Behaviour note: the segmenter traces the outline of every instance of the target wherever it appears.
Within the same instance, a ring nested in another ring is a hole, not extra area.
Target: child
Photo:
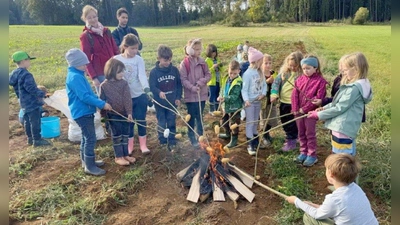
[[[253,139],[248,145],[247,150],[250,155],[255,155],[258,144],[258,138],[252,139],[258,135],[258,122],[260,113],[261,103],[260,101],[266,96],[267,88],[264,75],[263,75],[261,70],[263,61],[263,54],[255,48],[251,47],[248,49],[249,55],[249,59],[250,65],[246,72],[243,75],[243,87],[241,92],[243,99],[245,103],[246,125],[246,134],[247,140]]]
[[[10,75],[9,80],[9,85],[13,86],[16,95],[19,100],[20,106],[23,112],[23,119],[25,131],[26,135],[28,139],[28,145],[32,145],[35,147],[51,145],[47,140],[41,138],[41,106],[44,104],[43,99],[46,95],[46,92],[39,89],[36,84],[35,80],[33,76],[28,70],[31,64],[31,59],[35,59],[35,57],[30,57],[26,52],[22,51],[16,51],[12,56],[13,62],[17,64],[17,69],[13,70]]]
[[[238,113],[234,114],[238,109],[242,108],[243,101],[241,97],[242,83],[242,79],[239,75],[239,62],[235,60],[230,62],[228,71],[229,77],[222,85],[221,95],[218,98],[218,100],[221,104],[224,103],[224,108],[225,113],[222,119],[224,124],[225,134],[220,134],[219,137],[225,139],[231,138],[229,143],[226,145],[229,149],[237,145],[239,128],[238,127],[233,130],[230,129],[230,126],[235,123],[239,125],[240,123],[240,114]],[[229,124],[225,122],[229,120]]]
[[[109,104],[99,99],[93,92],[85,76],[86,65],[90,63],[85,53],[79,49],[73,48],[68,51],[65,57],[69,66],[66,81],[66,89],[68,97],[68,104],[72,117],[81,129],[82,133],[82,138],[80,148],[81,160],[85,173],[93,175],[104,175],[106,171],[98,167],[105,164],[101,161],[95,161],[95,155],[94,148],[97,142],[94,123],[94,113],[96,112],[96,108],[107,110],[111,110],[112,108]]]
[[[104,72],[106,79],[100,86],[100,98],[110,104],[114,111],[107,112],[106,116],[109,120],[112,135],[113,145],[115,156],[115,162],[119,165],[127,165],[132,164],[137,160],[133,157],[130,157],[128,151],[129,121],[126,121],[125,117],[132,121],[132,105],[129,88],[127,81],[123,80],[123,75],[125,71],[125,67],[123,63],[117,59],[111,58],[106,62]],[[115,111],[124,116],[123,117],[114,112]]]
[[[295,82],[295,88],[293,89],[291,98],[292,108],[291,112],[296,116],[306,114],[317,107],[310,100],[315,98],[322,99],[326,97],[326,87],[327,83],[321,73],[320,64],[318,58],[310,55],[301,60],[301,64],[303,73]],[[308,118],[302,118],[297,120],[296,121],[300,146],[300,153],[296,159],[296,163],[300,163],[306,166],[311,166],[318,161],[316,153],[317,144],[316,135],[316,120]]]
[[[171,64],[171,62],[173,55],[172,50],[168,47],[164,45],[159,45],[156,66],[151,70],[149,79],[150,89],[155,95],[154,100],[165,107],[167,108],[164,108],[155,103],[156,115],[159,128],[165,129],[169,128],[170,132],[168,138],[165,138],[163,134],[163,130],[158,130],[158,138],[161,145],[168,144],[167,148],[172,152],[175,152],[176,141],[173,133],[176,133],[176,114],[172,112],[174,108],[169,103],[173,104],[175,107],[180,105],[180,101],[182,96],[182,86],[179,71],[176,67]],[[168,108],[172,110],[172,111],[165,109]]]
[[[279,107],[280,115],[286,115],[286,116],[281,117],[281,122],[282,124],[294,119],[294,115],[287,115],[291,113],[291,96],[295,81],[301,73],[301,69],[300,62],[303,57],[302,53],[298,51],[292,53],[286,57],[277,77],[274,81],[272,85],[271,96],[271,102],[274,103],[279,96],[280,100],[280,105]],[[297,127],[295,122],[291,122],[283,126],[286,136],[285,142],[281,150],[284,151],[289,151],[295,149],[298,135]]]
[[[237,52],[234,58],[232,59],[238,61],[240,64],[242,61],[243,45],[241,44],[240,43],[237,47]]]
[[[269,130],[273,127],[277,126],[277,120],[275,117],[277,116],[276,111],[276,107],[275,103],[271,103],[270,98],[272,86],[273,80],[274,82],[274,77],[276,77],[276,73],[272,70],[272,56],[268,54],[264,54],[263,61],[263,65],[262,69],[267,85],[267,93],[266,97],[268,98],[262,100],[262,105],[260,115],[260,120],[262,119],[266,119],[269,113],[269,120],[262,123],[261,123],[263,128],[264,127],[264,123],[267,122],[267,124],[265,127],[264,132],[268,131]],[[269,132],[263,135],[262,144],[263,145],[259,147],[265,147],[263,148],[269,147],[272,143],[272,137],[271,137]]]
[[[249,47],[249,42],[250,41],[246,40],[244,45],[243,46],[243,51],[246,53],[248,53]]]
[[[325,127],[332,131],[332,149],[333,153],[347,153],[352,155],[356,155],[355,139],[360,128],[365,104],[368,104],[372,98],[372,92],[370,83],[367,78],[369,66],[367,60],[363,54],[358,52],[345,56],[341,64],[342,68],[343,76],[339,90],[331,102],[318,111],[314,111],[310,112],[308,117],[325,121]]]
[[[240,62],[240,76],[242,77],[244,73],[248,68],[250,64],[248,60],[248,54],[247,52],[243,52],[242,55],[242,62]]]
[[[133,34],[127,34],[123,39],[120,47],[121,49],[121,54],[114,57],[124,63],[126,69],[124,74],[124,78],[128,83],[132,100],[132,114],[133,120],[136,120],[138,129],[140,149],[143,154],[149,154],[150,150],[147,148],[146,127],[146,116],[148,101],[154,96],[150,90],[145,70],[145,64],[143,59],[137,54],[139,46],[139,39]],[[128,143],[128,151],[130,155],[133,152],[134,146],[134,123],[130,123],[130,127]]]
[[[201,136],[203,133],[203,127],[202,120],[204,107],[208,94],[208,88],[207,83],[211,80],[211,75],[209,70],[206,64],[204,59],[200,57],[202,50],[202,44],[201,39],[190,39],[185,47],[186,56],[180,65],[180,70],[181,80],[184,90],[184,99],[187,106],[188,113],[192,116],[188,122],[188,123],[193,129],[197,128],[197,134]],[[188,129],[188,135],[190,139],[192,146],[197,147],[199,146],[197,139],[191,129]],[[200,108],[199,109],[199,104],[200,103]]]
[[[221,78],[220,76],[222,68],[222,64],[218,57],[218,53],[217,48],[214,44],[209,44],[206,51],[207,59],[206,57],[205,61],[211,73],[211,78],[209,82],[207,84],[209,88],[209,99],[210,109],[209,111],[211,115],[215,115],[212,113],[217,110],[219,108],[219,104],[217,100],[220,90],[220,82]]]
[[[132,27],[128,26],[128,13],[127,9],[122,7],[117,10],[116,15],[118,21],[118,25],[116,29],[112,32],[112,35],[115,41],[117,46],[120,46],[124,36],[127,34],[131,33],[137,36],[139,43],[138,51],[143,50],[142,49],[142,43],[140,40],[139,35],[136,29]],[[139,51],[138,53],[140,56]]]
[[[354,181],[360,171],[360,163],[356,158],[348,154],[342,153],[344,154],[333,154],[328,156],[325,161],[326,172],[325,174],[329,183],[334,185],[335,189],[332,194],[327,194],[324,201],[321,206],[305,200],[304,202],[295,196],[291,196],[286,199],[289,203],[294,204],[298,208],[302,209],[305,213],[303,217],[303,221],[305,225],[312,225],[316,224],[327,225],[342,225],[347,224],[370,225],[377,225],[378,222],[371,208],[370,202],[363,191]]]

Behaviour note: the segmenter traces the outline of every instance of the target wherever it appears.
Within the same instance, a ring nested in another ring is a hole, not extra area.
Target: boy
[[[151,92],[154,93],[154,100],[163,106],[155,104],[156,113],[159,129],[158,134],[158,138],[161,145],[169,144],[167,147],[169,151],[174,152],[175,150],[176,142],[174,134],[176,133],[176,115],[171,111],[175,111],[170,103],[174,105],[174,107],[179,106],[182,95],[182,87],[179,70],[171,64],[173,54],[171,49],[164,45],[159,45],[157,61],[155,67],[151,70],[149,78],[149,84]],[[170,132],[168,138],[164,138],[162,129],[170,129]]]
[[[48,145],[52,145],[48,141],[41,138],[41,106],[44,104],[43,99],[46,95],[46,92],[39,89],[37,86],[33,76],[28,70],[31,64],[30,60],[36,57],[30,57],[26,52],[22,51],[16,51],[12,56],[13,62],[17,64],[17,69],[11,72],[9,80],[9,85],[13,86],[15,92],[19,100],[21,108],[23,112],[23,120],[26,134],[28,138],[28,145],[32,145],[35,147]]]
[[[81,161],[84,168],[85,173],[98,176],[105,174],[106,171],[97,167],[104,165],[104,161],[95,161],[95,157],[94,148],[97,140],[96,137],[94,122],[94,114],[97,108],[108,110],[112,110],[112,107],[107,103],[99,99],[92,90],[85,76],[86,65],[90,63],[85,53],[79,49],[73,48],[68,51],[65,57],[69,66],[66,81],[66,89],[68,97],[68,104],[72,117],[81,129],[82,133],[82,138],[80,148]]]
[[[119,22],[118,26],[117,27],[112,33],[112,34],[117,46],[120,47],[121,41],[122,43],[123,37],[127,34],[131,33],[135,35],[136,35],[139,41],[139,46],[138,50],[140,51],[142,48],[142,43],[140,40],[137,30],[132,27],[130,27],[127,25],[128,21],[128,11],[124,8],[119,8],[117,11],[116,15]],[[140,55],[140,53],[137,54]]]
[[[222,79],[222,87],[218,100],[220,104],[224,103],[224,109],[225,113],[222,119],[224,126],[225,134],[220,134],[219,137],[223,139],[229,139],[230,137],[230,142],[226,145],[229,149],[237,145],[239,128],[238,127],[233,130],[230,129],[230,126],[235,123],[238,125],[240,124],[240,113],[233,114],[239,109],[242,108],[243,101],[241,96],[242,84],[242,79],[239,75],[240,69],[239,61],[234,60],[230,62],[228,70],[229,76],[227,79]],[[229,120],[229,123],[225,122]]]
[[[335,189],[332,194],[327,195],[322,205],[318,205],[307,201],[303,202],[295,196],[291,196],[286,199],[289,203],[294,204],[299,208],[306,212],[303,218],[304,225],[315,224],[319,224],[323,225],[334,224],[338,225],[347,224],[370,225],[377,225],[378,223],[371,208],[369,201],[362,190],[354,181],[360,171],[360,163],[356,158],[346,153],[330,154],[325,161],[326,172],[325,174],[329,183],[334,185]]]

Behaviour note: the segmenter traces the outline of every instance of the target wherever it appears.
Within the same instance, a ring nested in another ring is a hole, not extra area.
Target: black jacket
[[[118,26],[112,33],[112,35],[115,41],[117,46],[120,47],[120,45],[122,41],[124,36],[127,34],[131,33],[137,36],[139,41],[139,52],[142,48],[142,43],[140,40],[139,35],[136,29],[133,28],[128,26],[124,27]]]

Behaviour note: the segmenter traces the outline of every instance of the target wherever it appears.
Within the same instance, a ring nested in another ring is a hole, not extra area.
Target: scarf
[[[95,33],[103,37],[103,33],[104,27],[100,22],[98,22],[98,26],[97,28],[93,26],[87,24],[86,27],[90,30],[91,30]]]

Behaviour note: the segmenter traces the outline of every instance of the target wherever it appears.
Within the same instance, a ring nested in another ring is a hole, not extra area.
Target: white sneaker
[[[248,145],[247,150],[250,156],[251,155],[253,156],[256,155],[256,151],[253,149],[251,145]]]

